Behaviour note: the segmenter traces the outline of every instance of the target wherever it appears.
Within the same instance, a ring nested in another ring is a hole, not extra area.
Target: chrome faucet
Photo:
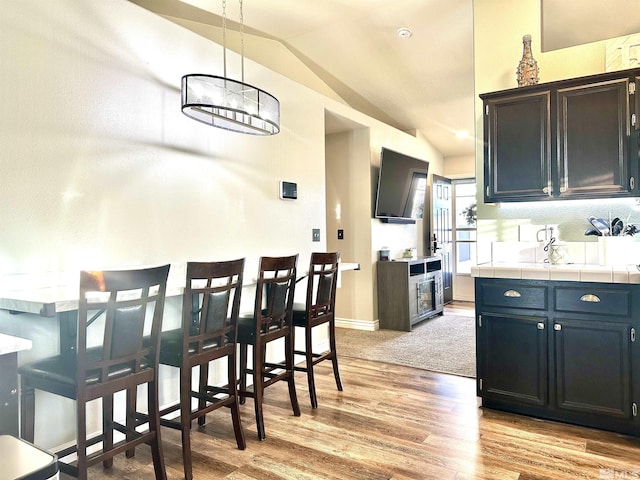
[[[546,252],[548,252],[550,248],[550,247],[556,240],[556,239],[553,235],[553,227],[548,227],[549,231],[549,240],[545,245],[543,249]]]

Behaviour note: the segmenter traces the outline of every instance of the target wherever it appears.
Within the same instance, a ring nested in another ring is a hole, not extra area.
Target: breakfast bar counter
[[[79,272],[48,272],[46,273],[19,274],[0,276],[0,310],[6,310],[13,313],[29,313],[45,317],[53,317],[60,313],[75,312],[78,307]],[[166,298],[182,295],[185,279],[186,263],[177,263],[171,265],[167,286]],[[340,272],[360,269],[359,263],[351,262],[341,262],[339,266]],[[252,269],[250,275],[245,275],[245,286],[255,285],[256,280]],[[299,270],[301,279],[307,274],[306,270]]]

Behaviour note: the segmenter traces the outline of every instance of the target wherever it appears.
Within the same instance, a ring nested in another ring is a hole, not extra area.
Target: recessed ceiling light
[[[397,35],[402,38],[408,38],[412,36],[412,30],[406,27],[402,27],[397,30]]]
[[[456,138],[461,139],[465,139],[469,137],[469,133],[466,131],[457,131],[455,134]]]

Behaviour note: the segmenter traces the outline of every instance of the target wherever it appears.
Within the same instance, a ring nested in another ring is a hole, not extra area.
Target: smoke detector
[[[413,33],[412,30],[406,27],[401,27],[396,32],[399,37],[404,38],[409,38],[411,37]]]

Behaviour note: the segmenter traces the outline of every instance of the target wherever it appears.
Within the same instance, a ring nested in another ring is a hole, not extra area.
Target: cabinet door
[[[585,321],[570,319],[555,319],[553,328],[555,368],[556,407],[563,410],[620,418],[631,418],[631,403],[630,340],[631,330],[629,324],[594,321]]]
[[[636,173],[630,171],[627,154],[630,131],[629,99],[628,90],[629,80],[625,78],[617,80],[578,86],[558,90],[558,127],[557,165],[560,197],[572,197],[623,196],[633,193]]]
[[[504,314],[482,313],[479,318],[477,324],[479,393],[483,398],[513,402],[524,404],[542,406],[547,404],[547,355],[546,318]]]
[[[0,355],[0,435],[8,434],[18,436],[18,421],[19,417],[17,377],[17,353],[13,352],[4,355]]]
[[[487,100],[485,104],[485,153],[485,202],[491,202],[509,200],[532,200],[538,198],[547,198],[551,195],[550,124],[550,91],[531,94],[515,95],[505,98]]]
[[[635,108],[632,110],[635,115],[633,125],[636,131],[640,130],[640,76],[637,76],[634,81],[632,86],[633,94],[636,100]]]

